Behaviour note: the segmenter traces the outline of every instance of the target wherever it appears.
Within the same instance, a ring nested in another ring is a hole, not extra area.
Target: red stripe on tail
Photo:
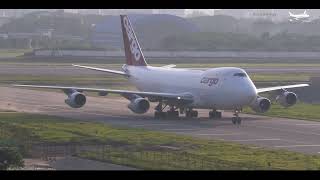
[[[141,50],[140,46],[133,29],[130,22],[129,17],[128,19],[127,15],[120,15],[121,21],[122,30],[123,36],[124,46],[126,59],[126,63],[127,65],[140,66],[147,66],[144,56]]]

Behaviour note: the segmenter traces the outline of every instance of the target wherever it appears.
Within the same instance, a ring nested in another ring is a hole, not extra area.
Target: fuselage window
[[[235,73],[234,76],[242,77],[246,77],[246,74],[244,73]]]

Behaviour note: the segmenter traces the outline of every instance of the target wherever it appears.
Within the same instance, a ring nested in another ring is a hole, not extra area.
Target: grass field
[[[80,85],[105,85],[103,86],[115,85],[123,83],[127,81],[124,77],[120,76],[101,75],[73,75],[71,76],[63,75],[13,75],[9,74],[5,75],[4,74],[0,76],[0,83],[6,84],[15,83],[19,83],[50,84],[60,84],[64,85],[66,84],[71,85],[75,84]]]
[[[307,120],[320,121],[320,113],[319,115],[320,109],[320,104],[314,104],[298,103],[295,105],[291,107],[287,108],[283,107],[277,103],[272,103],[270,110],[267,112],[262,114],[262,115],[274,117],[281,117],[299,119]],[[256,114],[260,114],[261,113],[256,113],[249,108],[245,108],[247,109],[244,109],[244,113]]]
[[[30,49],[0,49],[0,58],[11,58],[20,56],[24,55],[24,53],[33,51]]]
[[[196,169],[200,166],[184,164],[185,154],[189,154],[189,160],[202,159],[206,159],[205,163],[201,165],[201,169],[276,169],[291,170],[320,169],[320,155],[309,155],[281,150],[269,150],[232,143],[194,138],[187,136],[171,134],[132,128],[114,127],[99,123],[87,122],[41,115],[14,113],[0,113],[0,137],[2,141],[9,140],[20,143],[24,143],[28,140],[33,140],[33,142],[66,143],[74,142],[83,144],[102,143],[107,143],[112,146],[103,154],[108,157],[108,161],[119,164],[124,164],[143,169]],[[158,158],[148,158],[148,156],[137,156],[140,154],[148,154],[150,152],[154,155],[165,153],[167,158],[166,162],[171,162],[168,164],[164,164],[165,161]],[[102,160],[96,152],[89,152],[79,155],[88,158]],[[168,149],[159,149],[158,146],[173,146],[180,149],[176,151]],[[118,158],[121,157],[122,161]]]

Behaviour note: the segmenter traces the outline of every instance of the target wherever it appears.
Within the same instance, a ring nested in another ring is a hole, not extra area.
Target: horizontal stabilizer
[[[72,64],[72,66],[79,67],[79,68],[83,68],[97,71],[106,72],[116,74],[122,75],[129,76],[129,75],[122,71],[113,70],[100,68],[85,66]]]

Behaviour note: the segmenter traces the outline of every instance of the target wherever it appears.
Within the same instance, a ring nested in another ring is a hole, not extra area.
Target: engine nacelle
[[[271,103],[272,102],[268,99],[263,97],[258,97],[250,106],[252,110],[254,110],[256,112],[262,113],[266,112],[270,109]]]
[[[281,94],[282,95],[277,96],[276,100],[280,103],[280,105],[284,106],[285,107],[289,107],[295,104],[296,104],[297,100],[298,99],[296,94],[292,92],[290,92],[286,91]]]
[[[150,105],[149,101],[143,98],[136,98],[135,100],[134,98],[128,106],[129,109],[135,113],[140,114],[146,113],[149,110],[150,106]]]
[[[83,106],[84,104],[85,106],[86,100],[86,96],[81,93],[77,92],[73,92],[73,93],[69,95],[68,99],[65,100],[65,103],[69,105],[70,107],[75,108],[79,108]]]

